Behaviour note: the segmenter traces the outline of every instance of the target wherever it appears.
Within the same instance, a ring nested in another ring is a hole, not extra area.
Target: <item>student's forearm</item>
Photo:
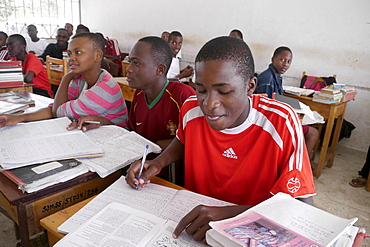
[[[26,114],[18,115],[20,121],[18,122],[28,122],[42,120],[48,119],[52,118],[52,109],[51,107],[47,107],[39,110],[38,111]]]
[[[313,197],[311,196],[312,197],[304,198],[299,198],[297,199],[308,204],[312,206],[314,206]]]
[[[160,146],[162,150],[165,150],[170,144],[173,140],[174,139],[166,139],[162,140],[159,140],[155,143]]]
[[[24,82],[27,83],[31,83],[35,75],[36,74],[32,71],[28,71],[24,76]]]
[[[175,137],[167,148],[156,158],[154,160],[160,163],[162,169],[166,166],[182,158],[183,158],[184,152],[184,145]]]

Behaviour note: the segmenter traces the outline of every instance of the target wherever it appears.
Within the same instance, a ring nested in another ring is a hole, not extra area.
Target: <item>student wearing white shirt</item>
[[[170,33],[169,37],[168,42],[172,50],[173,56],[170,68],[169,69],[167,76],[167,78],[176,78],[180,80],[180,79],[185,78],[191,76],[193,72],[193,69],[189,64],[185,69],[181,70],[180,69],[181,50],[183,38],[181,33],[177,31],[174,31]]]
[[[38,33],[37,29],[35,25],[32,24],[27,27],[27,30],[29,37],[26,38],[26,50],[27,52],[35,54],[37,56],[41,56],[44,51],[46,47],[48,44],[46,41],[41,39],[37,37],[37,33]]]

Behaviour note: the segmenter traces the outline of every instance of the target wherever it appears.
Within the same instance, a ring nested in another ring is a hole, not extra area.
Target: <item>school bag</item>
[[[316,91],[320,91],[321,89],[334,83],[336,83],[336,80],[334,76],[326,77],[319,77],[303,75],[300,86],[302,88],[311,89]]]

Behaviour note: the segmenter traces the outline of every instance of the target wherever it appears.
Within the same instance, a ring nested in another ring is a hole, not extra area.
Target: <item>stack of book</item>
[[[343,95],[340,90],[340,89],[328,86],[328,87],[323,88],[319,91],[314,93],[312,101],[324,103],[328,104],[337,103],[341,101]]]
[[[22,66],[21,61],[0,61],[0,88],[18,87],[22,87],[24,83],[23,81]]]
[[[343,96],[342,98],[342,102],[348,102],[346,101],[354,100],[355,96],[357,93],[357,92],[353,86],[345,86],[345,85],[339,88]]]

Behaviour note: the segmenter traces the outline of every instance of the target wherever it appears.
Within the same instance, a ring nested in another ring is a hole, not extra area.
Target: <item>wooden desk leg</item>
[[[319,159],[318,164],[315,171],[315,177],[317,178],[321,175],[322,171],[325,161],[328,148],[333,127],[334,121],[334,117],[330,117],[327,122],[325,133],[322,146],[321,148],[320,155]],[[332,110],[329,112],[332,113]]]
[[[344,113],[337,118],[337,119],[335,131],[333,136],[331,145],[330,150],[330,155],[327,163],[327,167],[332,167],[334,159],[335,153],[339,138],[342,126],[342,125],[344,118]]]
[[[28,226],[26,210],[26,205],[25,205],[21,203],[17,206],[18,215],[18,219],[20,235],[21,243],[22,247],[29,247],[30,245],[29,231]]]

